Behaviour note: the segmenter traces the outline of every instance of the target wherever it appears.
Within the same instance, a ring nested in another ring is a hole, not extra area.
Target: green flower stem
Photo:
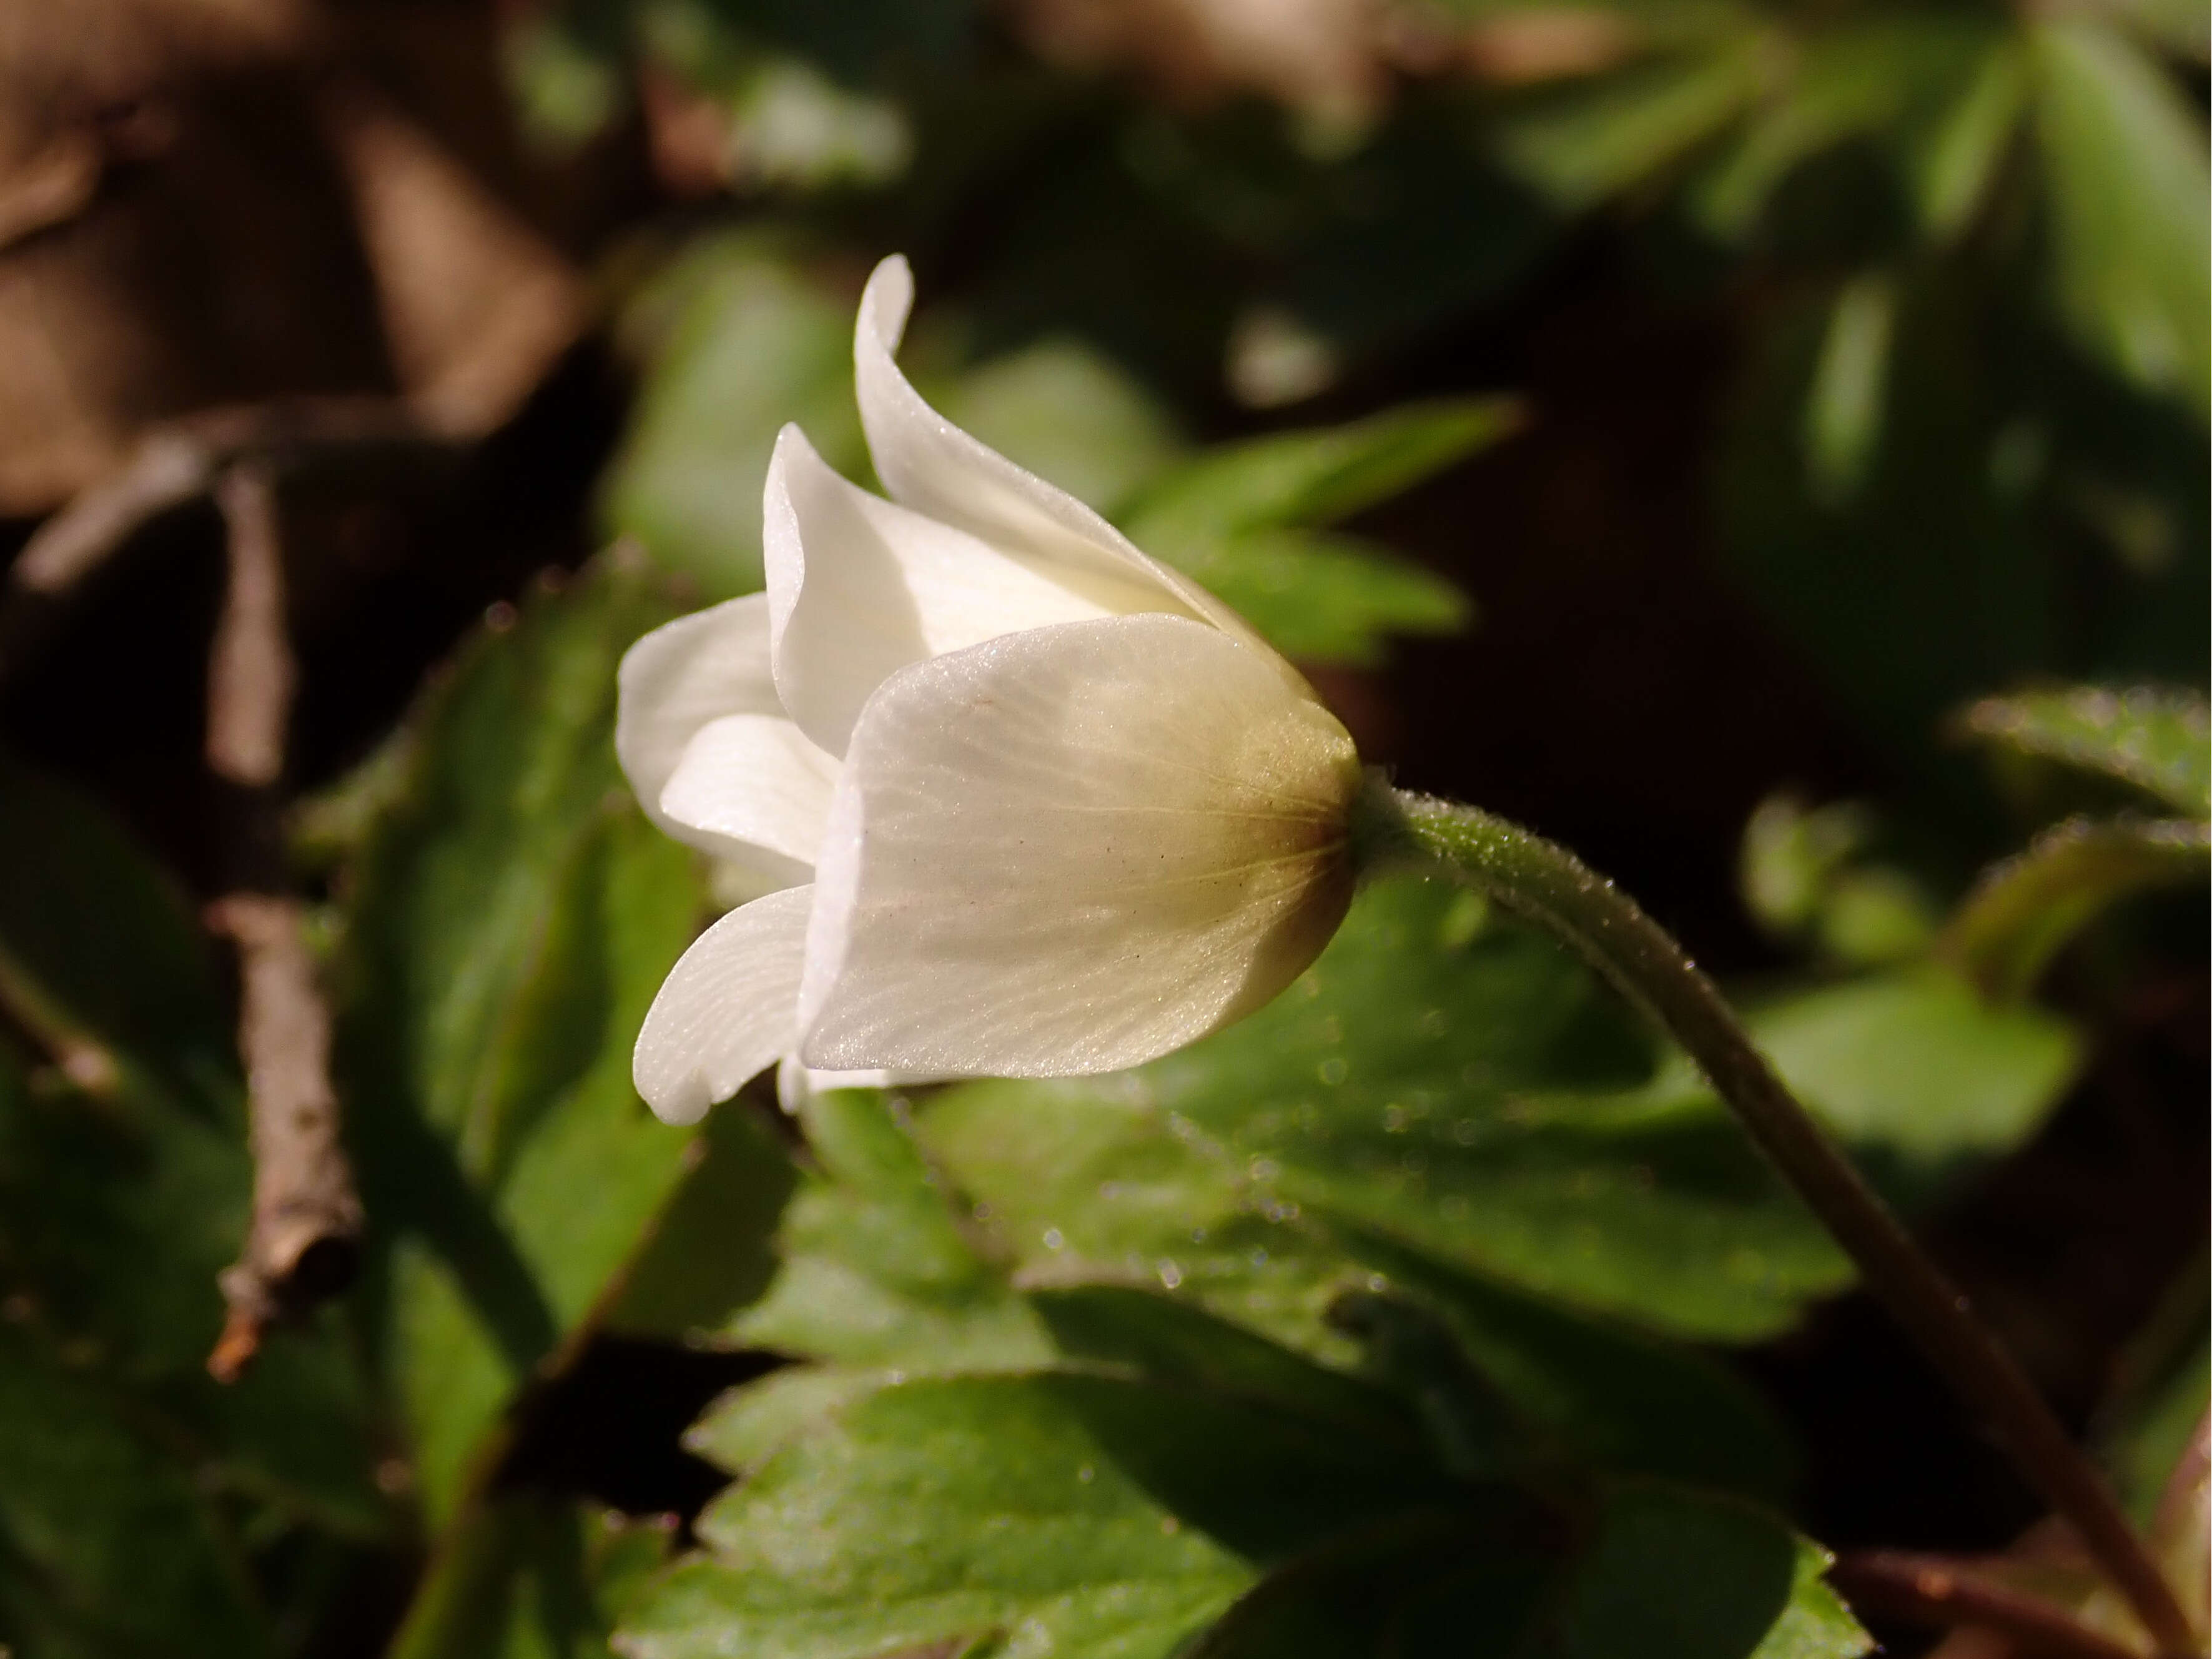
[[[1715,985],[1633,901],[1561,847],[1478,810],[1391,789],[1377,781],[1368,789],[1354,839],[1366,868],[1397,866],[1449,875],[1562,937],[1684,1047],[1762,1151],[1855,1261],[1865,1282],[2010,1453],[2024,1476],[2075,1529],[2164,1653],[2203,1653],[2203,1644],[2099,1471],[2086,1459],[2015,1363],[1971,1315],[1966,1300],[1929,1259],[1760,1056]]]

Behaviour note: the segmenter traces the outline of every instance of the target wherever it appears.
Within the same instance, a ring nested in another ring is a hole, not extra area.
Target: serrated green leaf
[[[690,854],[656,834],[629,802],[611,751],[615,665],[623,648],[672,609],[659,582],[640,568],[600,567],[566,592],[537,597],[511,629],[478,640],[420,714],[410,777],[350,872],[342,945],[339,1076],[380,1261],[385,1364],[404,1410],[417,1490],[434,1525],[450,1519],[477,1475],[513,1389],[595,1317],[685,1170],[686,1138],[653,1120],[630,1086],[629,1053],[646,1006],[695,929],[703,900]]]
[[[2203,421],[2212,403],[2212,178],[2208,178],[2204,122],[2159,66],[2124,36],[2097,21],[2039,21],[2032,28],[2036,68],[2037,122],[2050,215],[2050,258],[2060,317],[2081,348],[2146,392],[2172,397]]]
[[[1189,1651],[1187,1659],[1361,1659],[1389,1653],[1517,1652],[1538,1635],[1556,1554],[1541,1544],[1542,1517],[1504,1503],[1492,1513],[1414,1515],[1324,1545],[1259,1581]]]
[[[1965,732],[2017,753],[2112,777],[2192,817],[2212,817],[2212,714],[2200,695],[2142,687],[2123,690],[2079,687],[1982,699],[1964,710],[1959,721]]]
[[[806,1357],[916,1371],[1019,1366],[1043,1362],[1051,1351],[1032,1312],[1011,1290],[1002,1267],[988,1260],[950,1209],[941,1183],[879,1094],[840,1090],[814,1096],[802,1115],[815,1164],[787,1206],[778,1241],[782,1265],[763,1298],[738,1316],[728,1333],[738,1340]]]
[[[660,562],[694,579],[708,598],[721,598],[757,590],[762,585],[762,492],[776,434],[786,422],[796,421],[830,465],[852,471],[866,459],[851,385],[852,301],[808,279],[771,241],[739,234],[707,240],[693,248],[635,303],[641,313],[662,317],[627,434],[601,484],[601,520],[610,533],[633,537]]]
[[[1856,1659],[1873,1644],[1820,1579],[1827,1559],[1764,1511],[1680,1488],[1629,1483],[1610,1492],[1587,1551],[1573,1567],[1559,1616],[1565,1652],[1577,1659],[1717,1659],[1726,1654],[1753,1659]]]
[[[1511,1516],[1423,1517],[1327,1547],[1263,1579],[1191,1651],[1190,1659],[1366,1659],[1376,1654],[1555,1652],[1595,1659],[1664,1655],[1674,1659],[1855,1659],[1872,1645],[1821,1578],[1827,1557],[1767,1515],[1681,1489],[1631,1485],[1607,1493],[1580,1553]]]
[[[735,1476],[749,1475],[786,1445],[820,1426],[845,1407],[902,1378],[890,1371],[804,1364],[786,1367],[733,1389],[717,1400],[685,1434],[685,1447]]]
[[[1406,1457],[1398,1435],[1370,1439],[1352,1422],[1286,1406],[1268,1388],[1227,1387],[1174,1359],[1172,1383],[1066,1373],[903,1383],[846,1398],[708,1510],[699,1528],[708,1554],[682,1564],[638,1601],[620,1639],[640,1659],[741,1651],[782,1659],[855,1659],[942,1643],[951,1650],[1196,1659],[1359,1659],[1380,1651],[1559,1650],[1602,1659],[1656,1651],[1696,1659],[1852,1659],[1867,1644],[1819,1577],[1826,1558],[1768,1516],[1736,1501],[1642,1481],[1604,1487],[1594,1525],[1567,1524],[1510,1486],[1455,1485]]]
[[[1157,1382],[1177,1383],[1269,1402],[1383,1439],[1403,1436],[1409,1425],[1402,1406],[1381,1389],[1340,1375],[1170,1296],[1118,1285],[1086,1285],[1030,1291],[1030,1299],[1064,1360],[1130,1370]]]
[[[1099,1080],[963,1085],[932,1103],[919,1121],[925,1141],[963,1188],[987,1202],[1031,1272],[1152,1279],[1240,1300],[1250,1316],[1311,1323],[1342,1267],[1342,1247],[1311,1242],[1350,1227],[1498,1282],[1675,1333],[1746,1340],[1784,1327],[1804,1301],[1845,1281],[1844,1262],[1715,1104],[1636,1097],[1650,1065],[1649,1044],[1588,971],[1548,940],[1507,924],[1481,924],[1480,908],[1445,889],[1402,880],[1370,887],[1318,964],[1284,997],[1246,1022],[1136,1072]]]
[[[633,1613],[622,1639],[636,1659],[740,1651],[760,1659],[856,1659],[937,1642],[985,1641],[1125,1659],[1169,1656],[1218,1616],[1266,1564],[1335,1532],[1435,1499],[1444,1489],[1418,1464],[1260,1404],[1103,1376],[1048,1375],[915,1382],[886,1389],[841,1413],[829,1429],[790,1445],[702,1516],[698,1528],[710,1554],[679,1565]]]
[[[1945,929],[1943,952],[1993,994],[2018,1000],[2031,993],[2050,960],[2073,936],[2112,903],[2140,892],[2202,883],[2212,871],[2212,825],[2189,820],[2098,822],[2075,818],[2043,833],[2025,851],[1987,871]]]
[[[1555,1454],[1596,1468],[1684,1482],[1775,1503],[1788,1495],[1797,1460],[1787,1431],[1758,1392],[1711,1357],[1613,1322],[1580,1316],[1367,1237],[1358,1241],[1364,1264],[1382,1272],[1395,1292],[1419,1297],[1449,1327],[1469,1360],[1529,1425],[1554,1442]]]

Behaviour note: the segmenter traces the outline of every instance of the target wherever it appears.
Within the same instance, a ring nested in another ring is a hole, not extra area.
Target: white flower
[[[689,1122],[781,1056],[832,1072],[922,1078],[1067,1075],[1120,1069],[1171,1050],[1261,1006],[1304,969],[1340,921],[1352,886],[1347,822],[1361,783],[1353,744],[1294,670],[1216,599],[1139,550],[1094,513],[951,425],[922,401],[893,361],[913,291],[905,262],[879,265],[861,301],[854,344],[859,410],[885,501],[836,476],[793,426],[781,432],[764,491],[767,591],[681,619],[640,641],[622,664],[617,751],[644,807],[664,830],[736,865],[765,893],[708,928],[672,970],[645,1021],[633,1067],[639,1091],[664,1119]]]

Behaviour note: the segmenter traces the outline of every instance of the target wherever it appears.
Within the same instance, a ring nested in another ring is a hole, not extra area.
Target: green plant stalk
[[[1714,984],[1632,900],[1560,846],[1479,810],[1393,789],[1376,780],[1367,789],[1353,835],[1364,869],[1403,868],[1451,877],[1561,937],[1684,1047],[1762,1151],[1855,1262],[1863,1279],[1966,1402],[1996,1435],[2027,1480],[2074,1528],[2114,1584],[2124,1594],[2162,1654],[2202,1654],[2203,1643],[2104,1479],[2082,1454],[2016,1364],[1972,1316],[1966,1298],[1943,1275],[1768,1066]]]

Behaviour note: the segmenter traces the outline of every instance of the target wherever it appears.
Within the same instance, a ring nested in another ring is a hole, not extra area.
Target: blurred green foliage
[[[817,1096],[792,1127],[741,1098],[688,1136],[653,1121],[629,1086],[629,1046],[659,979],[714,908],[707,874],[635,811],[611,754],[614,665],[632,639],[684,606],[759,586],[761,478],[785,422],[865,483],[848,353],[859,276],[894,246],[933,272],[905,360],[940,409],[1221,593],[1303,663],[1371,667],[1395,638],[1473,627],[1482,599],[1385,546],[1363,515],[1546,418],[1543,408],[1464,388],[1344,418],[1601,236],[1658,293],[1725,317],[1735,354],[1703,489],[1729,576],[1812,668],[1922,821],[2014,811],[2020,850],[1969,884],[1869,803],[1770,800],[1747,827],[1742,884],[1783,964],[1744,999],[1775,1065],[1903,1203],[1931,1205],[2036,1134],[2102,1038],[2095,998],[2037,999],[2084,938],[2128,969],[2128,901],[2205,878],[2211,760],[2205,682],[2209,271],[2202,9],[2145,0],[2087,11],[1634,0],[1564,14],[1485,0],[1384,9],[1423,49],[1380,66],[1389,92],[1350,114],[1271,103],[1218,65],[1211,99],[1042,62],[1011,6],[769,0],[566,0],[512,11],[504,46],[523,133],[556,150],[617,134],[672,87],[709,113],[715,208],[641,229],[603,271],[636,397],[596,499],[601,527],[636,544],[471,638],[375,759],[303,815],[302,854],[332,875],[326,969],[341,1010],[338,1077],[374,1233],[365,1284],[223,1390],[203,1374],[251,1182],[225,993],[179,893],[95,805],[9,762],[1,789],[0,925],[0,1643],[21,1659],[319,1652],[367,1580],[422,1570],[394,1650],[410,1659],[586,1659],[745,1655],[1353,1656],[1462,1648],[1601,1659],[1826,1659],[1868,1648],[1790,1520],[1799,1449],[1726,1350],[1789,1333],[1850,1271],[1694,1076],[1565,952],[1466,897],[1401,881],[1370,888],[1322,962],[1268,1010],[1185,1052],[1110,1078]],[[690,1443],[732,1480],[686,1538],[507,1478],[526,1413],[605,1334],[791,1361],[714,1406]],[[2131,1502],[2148,1516],[2205,1401],[2201,1323],[2182,1322],[2102,1419]]]

